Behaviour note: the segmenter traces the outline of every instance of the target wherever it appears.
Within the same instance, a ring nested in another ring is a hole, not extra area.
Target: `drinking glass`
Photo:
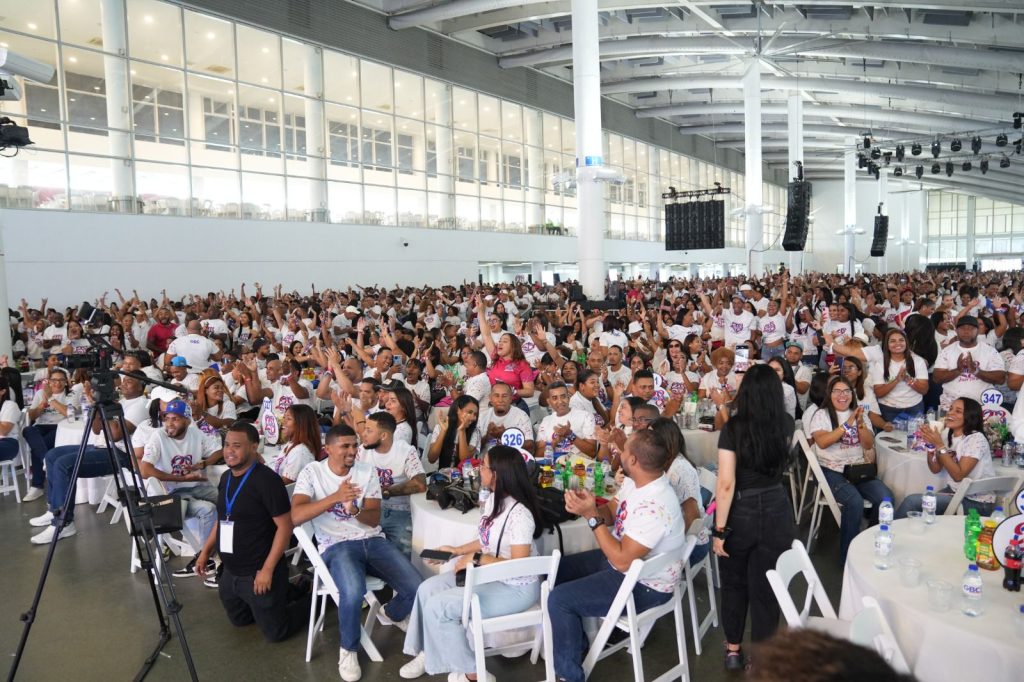
[[[901,584],[906,587],[916,587],[920,584],[921,576],[921,561],[912,557],[906,557],[899,560],[899,571]]]
[[[920,511],[911,511],[906,514],[909,521],[910,532],[915,535],[920,535],[924,534],[926,527],[923,518],[923,513]]]
[[[933,580],[928,582],[929,594],[929,606],[933,611],[942,612],[949,611],[952,605],[953,591],[953,587],[950,583],[939,580]]]

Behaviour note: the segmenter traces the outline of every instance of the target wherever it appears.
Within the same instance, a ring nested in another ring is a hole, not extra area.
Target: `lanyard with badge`
[[[249,476],[255,468],[253,464],[242,478],[238,487],[234,495],[230,495],[230,482],[233,477],[229,478],[225,484],[225,491],[224,495],[226,516],[224,520],[220,521],[219,544],[221,553],[233,553],[233,527],[234,523],[231,519],[231,515],[234,504],[246,481]]]

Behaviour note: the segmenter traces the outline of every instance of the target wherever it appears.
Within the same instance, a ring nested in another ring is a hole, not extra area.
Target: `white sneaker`
[[[400,668],[399,674],[402,679],[415,679],[425,675],[425,652],[421,652],[411,660]]]
[[[346,682],[357,682],[361,677],[361,670],[358,660],[358,653],[354,651],[349,651],[343,648],[339,648],[339,662],[338,667],[340,678]]]
[[[448,682],[471,682],[465,673],[459,673],[453,672],[448,674]],[[486,678],[483,682],[496,682],[495,676],[487,671]],[[478,677],[477,682],[481,682]]]
[[[382,608],[378,613],[378,622],[383,625],[394,626],[401,630],[403,632],[407,632],[409,623],[409,618],[408,616],[404,619],[400,621],[393,621]]]
[[[29,522],[31,526],[37,527],[50,526],[54,516],[50,510],[41,515],[30,519]]]
[[[56,527],[51,525],[41,532],[34,536],[30,539],[31,543],[39,545],[44,544],[48,544],[52,541]],[[73,523],[70,523],[60,532],[59,539],[62,539],[76,535],[77,531]]]
[[[44,496],[45,492],[42,488],[30,487],[28,493],[22,498],[22,502],[30,502],[40,498]]]

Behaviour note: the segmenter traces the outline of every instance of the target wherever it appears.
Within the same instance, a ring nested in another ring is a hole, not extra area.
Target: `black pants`
[[[270,590],[262,595],[256,595],[253,590],[254,575],[235,576],[225,566],[218,585],[219,595],[230,622],[236,626],[244,626],[256,623],[267,641],[276,642],[286,639],[303,627],[309,618],[309,596],[296,601],[289,601],[289,587],[287,563],[282,559],[275,568]]]
[[[777,628],[780,612],[778,603],[765,575],[766,571],[773,568],[779,556],[790,548],[796,535],[796,527],[790,502],[781,485],[777,489],[746,497],[734,498],[727,522],[732,531],[724,546],[729,558],[719,558],[722,600],[722,621],[726,642],[736,644],[742,642],[749,605],[752,621],[752,640],[756,642],[769,638]]]

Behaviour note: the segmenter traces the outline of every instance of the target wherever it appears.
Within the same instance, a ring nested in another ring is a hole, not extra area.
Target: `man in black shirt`
[[[300,629],[308,615],[309,600],[288,603],[289,588],[287,563],[280,560],[288,546],[292,528],[288,494],[281,478],[259,461],[257,453],[258,433],[250,423],[236,422],[227,430],[223,450],[224,461],[231,469],[221,477],[217,501],[218,525],[208,538],[196,564],[201,576],[215,547],[219,548],[224,568],[218,586],[220,598],[231,623],[240,626],[257,623],[267,641],[281,641]]]

